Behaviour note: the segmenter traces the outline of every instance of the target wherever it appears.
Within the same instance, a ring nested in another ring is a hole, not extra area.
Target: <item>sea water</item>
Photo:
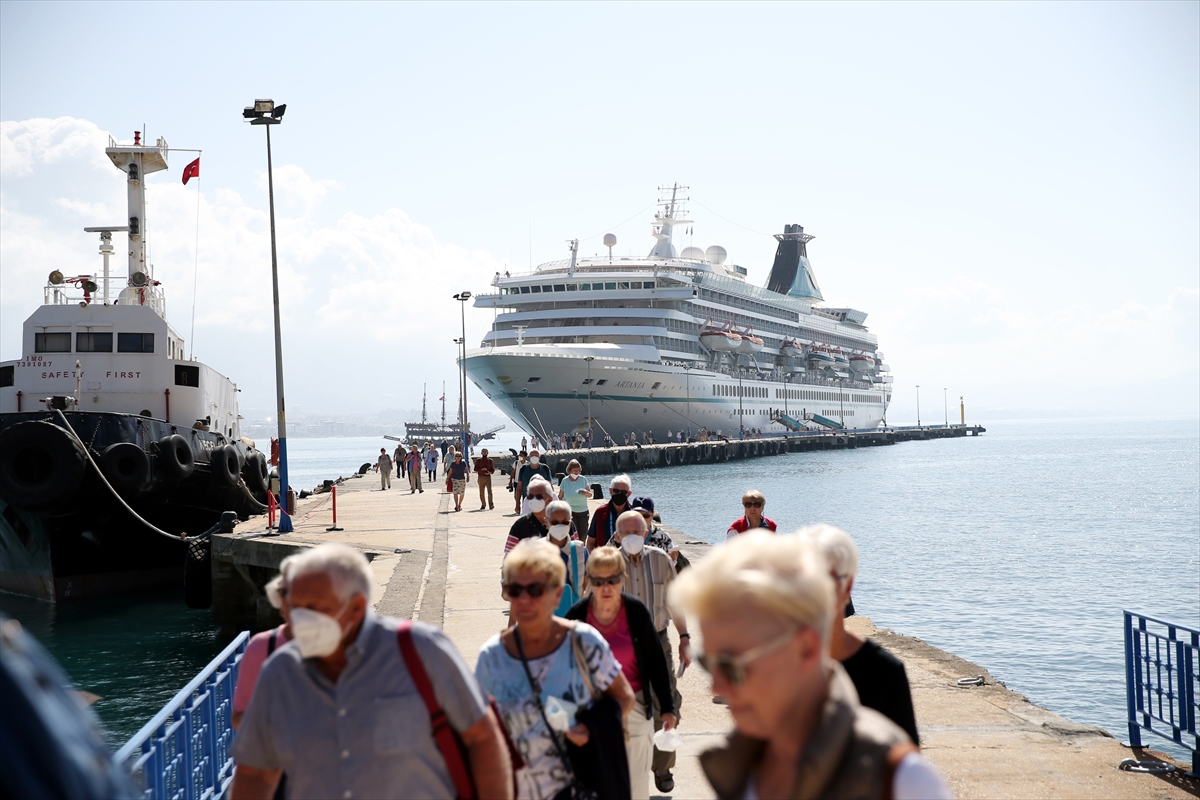
[[[854,535],[863,557],[854,594],[856,608],[880,626],[920,638],[984,667],[1014,690],[1074,721],[1098,725],[1125,738],[1122,608],[1129,608],[1195,627],[1200,621],[1200,420],[996,421],[982,437],[774,456],[716,465],[692,465],[634,473],[634,493],[653,496],[664,521],[692,539],[717,543],[741,511],[741,492],[755,487],[767,496],[766,514],[786,532],[817,521],[838,525]],[[209,612],[186,609],[180,590],[56,605],[0,594],[0,611],[21,619],[60,661],[77,687],[103,697],[95,706],[113,743],[123,743],[223,648]],[[366,438],[289,440],[290,484],[300,490],[352,472],[395,442]],[[520,441],[516,436],[483,444],[498,452]],[[589,475],[607,486],[609,476]]]

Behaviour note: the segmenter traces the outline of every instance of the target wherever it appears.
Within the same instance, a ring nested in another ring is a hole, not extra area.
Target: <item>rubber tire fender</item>
[[[158,441],[157,465],[168,480],[177,481],[185,480],[191,476],[194,470],[194,455],[190,442],[180,434],[169,434]]]
[[[47,421],[31,420],[16,424],[0,432],[0,498],[19,509],[36,510],[50,506],[76,493],[82,483],[86,470],[86,454],[74,436],[57,425]]]
[[[243,472],[243,476],[249,489],[253,492],[259,493],[267,491],[269,475],[269,470],[265,454],[256,451],[247,456]]]
[[[100,458],[99,465],[109,483],[122,495],[135,494],[146,486],[150,475],[150,463],[149,458],[139,445],[132,442],[116,442],[106,448]]]
[[[230,486],[237,486],[240,479],[241,466],[238,451],[234,446],[226,444],[215,448],[210,452],[209,461],[212,474],[220,482]]]
[[[663,463],[667,466],[672,466],[672,449],[668,446],[663,450]]]

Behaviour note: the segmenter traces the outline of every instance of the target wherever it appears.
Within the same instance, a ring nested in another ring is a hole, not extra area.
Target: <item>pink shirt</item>
[[[607,642],[616,660],[621,664],[622,670],[630,684],[635,695],[641,692],[640,672],[623,601],[619,613],[609,625],[604,625],[598,622],[589,603],[586,622],[597,630]]]
[[[233,700],[233,711],[244,713],[247,709],[263,665],[268,657],[268,644],[272,632],[276,632],[276,651],[289,641],[284,625],[280,625],[277,629],[257,633],[249,640],[241,663]]]

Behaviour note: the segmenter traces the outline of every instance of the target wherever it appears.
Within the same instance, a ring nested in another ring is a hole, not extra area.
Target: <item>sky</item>
[[[782,225],[799,222],[815,237],[808,250],[828,305],[863,309],[896,378],[891,421],[915,418],[915,392],[961,396],[979,413],[1199,414],[1200,367],[1200,3],[487,4],[0,3],[0,360],[20,357],[22,328],[51,269],[79,275],[101,269],[91,225],[121,223],[125,181],[102,153],[109,135],[129,142],[135,129],[202,152],[201,180],[182,186],[181,171],[194,154],[172,153],[169,171],[149,177],[147,222],[157,277],[167,290],[169,319],[202,360],[236,380],[245,416],[273,413],[274,381],[264,132],[243,123],[240,109],[261,96],[289,106],[272,135],[289,413],[336,414],[419,407],[422,385],[456,387],[455,343],[463,324],[455,291],[487,292],[494,272],[566,257],[566,240],[579,237],[583,254],[600,252],[603,233],[618,235],[617,254],[646,254],[658,185],[687,184],[695,233],[675,244],[723,245],[756,285],[765,283]],[[491,311],[466,307],[467,341],[477,344],[491,324]]]

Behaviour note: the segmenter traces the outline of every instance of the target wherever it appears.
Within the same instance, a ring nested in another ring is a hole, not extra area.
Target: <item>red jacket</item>
[[[732,523],[729,530],[734,531],[738,534],[746,533],[750,528],[747,518],[744,514],[742,517]],[[763,516],[759,527],[768,529],[772,532],[776,532],[777,527],[776,523],[772,520]]]

